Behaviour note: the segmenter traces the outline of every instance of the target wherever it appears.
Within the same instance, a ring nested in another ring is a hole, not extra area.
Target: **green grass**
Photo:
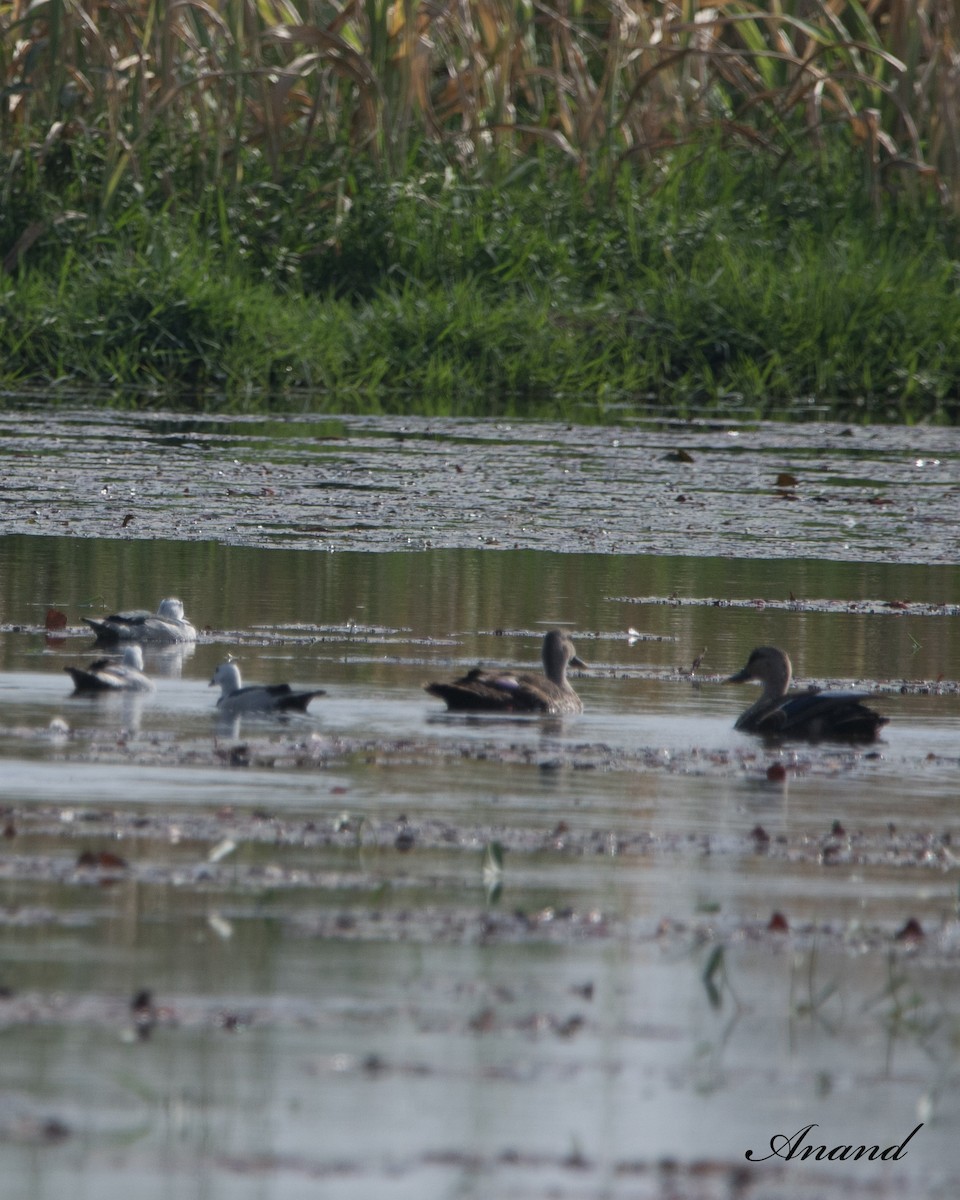
[[[389,181],[373,167],[344,174],[340,163],[307,162],[279,179],[254,155],[244,165],[243,186],[203,190],[195,202],[181,179],[171,203],[161,180],[148,189],[123,181],[109,221],[66,217],[95,185],[96,173],[76,147],[70,167],[20,173],[0,217],[0,249],[7,254],[28,213],[43,231],[0,286],[0,380],[8,389],[56,382],[62,393],[90,388],[123,402],[155,402],[266,408],[309,393],[316,409],[559,416],[596,419],[653,402],[679,414],[734,403],[750,414],[804,412],[813,399],[845,418],[881,420],[953,419],[960,400],[960,296],[955,218],[929,201],[895,197],[877,214],[848,160],[793,163],[777,176],[758,153],[716,146],[643,173],[623,170],[611,184],[585,186],[574,166],[535,154],[495,185],[443,170],[425,150],[409,164],[406,181]],[[187,173],[189,155],[171,168]]]
[[[755,413],[809,412],[811,401],[847,418],[953,420],[960,400],[957,275],[960,198],[960,91],[954,60],[960,25],[955,5],[885,6],[842,0],[660,7],[628,0],[617,8],[584,0],[567,9],[476,0],[465,6],[371,3],[330,7],[297,0],[221,0],[160,10],[147,0],[111,7],[80,0],[54,0],[26,11],[0,6],[0,385],[147,403],[261,407],[308,403],[317,408],[555,415],[597,419],[655,403],[679,414],[714,405]]]

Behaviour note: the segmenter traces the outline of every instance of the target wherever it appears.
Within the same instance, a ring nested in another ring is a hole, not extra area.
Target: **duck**
[[[790,658],[784,650],[771,646],[761,646],[753,650],[745,666],[723,682],[736,683],[757,680],[763,685],[762,695],[736,720],[735,729],[775,738],[810,739],[871,742],[888,719],[862,703],[868,693],[818,691],[814,690],[787,695],[793,673]]]
[[[567,679],[567,667],[572,666],[585,669],[587,664],[577,656],[573,642],[566,632],[555,629],[547,632],[542,645],[543,675],[505,671],[488,671],[478,667],[453,682],[432,682],[424,685],[427,692],[445,701],[448,711],[467,712],[528,713],[557,715],[582,713],[582,702]]]
[[[196,642],[196,629],[184,615],[184,607],[182,601],[176,598],[166,598],[161,601],[156,613],[151,613],[144,610],[113,614],[102,618],[83,618],[94,632],[97,642],[111,644],[128,641],[142,643],[169,644]]]
[[[71,676],[74,684],[74,694],[101,694],[121,691],[146,692],[154,690],[155,683],[144,674],[143,654],[138,644],[126,646],[120,662],[110,658],[101,658],[90,664],[87,668],[65,667],[65,671]]]
[[[220,686],[221,694],[217,701],[217,714],[222,718],[230,719],[244,714],[253,715],[273,715],[282,716],[293,711],[305,713],[310,702],[316,697],[327,694],[322,690],[294,691],[289,684],[243,686],[239,667],[235,661],[229,659],[218,665],[208,686]]]

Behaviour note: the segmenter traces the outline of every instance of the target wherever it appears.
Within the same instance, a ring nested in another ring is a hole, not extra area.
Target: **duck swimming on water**
[[[154,684],[143,672],[144,663],[140,645],[127,645],[120,662],[110,658],[102,658],[90,664],[86,669],[70,667],[64,668],[74,682],[75,694],[101,694],[120,691],[146,692],[154,690]]]
[[[197,636],[194,626],[185,618],[183,602],[175,598],[165,598],[161,602],[155,615],[144,610],[113,614],[103,618],[83,618],[95,633],[98,642],[109,644],[128,642],[167,644],[194,642]]]
[[[228,660],[217,666],[209,686],[220,685],[221,695],[217,701],[217,717],[229,719],[243,715],[282,716],[293,711],[305,713],[310,702],[315,697],[325,695],[324,690],[315,690],[295,692],[289,684],[243,686],[239,668],[235,661]]]
[[[762,684],[762,696],[737,719],[735,729],[776,738],[791,738],[815,740],[872,741],[887,719],[862,703],[868,693],[816,691],[800,692],[787,695],[793,672],[788,654],[776,647],[764,646],[754,649],[744,667],[724,682],[735,683],[757,680]]]
[[[461,678],[449,683],[435,682],[424,685],[426,691],[444,700],[449,711],[476,712],[570,714],[582,712],[582,702],[565,676],[569,665],[585,669],[586,665],[576,654],[574,645],[568,634],[560,630],[551,630],[544,636],[542,649],[543,675],[505,671],[488,671],[478,666]]]

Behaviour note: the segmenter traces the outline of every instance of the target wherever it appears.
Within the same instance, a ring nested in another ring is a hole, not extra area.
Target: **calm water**
[[[960,581],[941,499],[956,487],[953,452],[939,455],[935,485],[890,522],[890,543],[916,548],[887,563],[876,525],[866,561],[748,556],[683,555],[511,549],[481,520],[451,548],[416,549],[410,508],[396,502],[407,548],[393,553],[362,529],[355,549],[324,553],[349,535],[303,537],[302,548],[220,542],[225,517],[215,495],[179,474],[170,539],[130,536],[157,516],[158,488],[115,537],[78,536],[58,522],[123,517],[130,493],[104,514],[102,419],[74,422],[75,450],[61,473],[25,482],[0,545],[0,786],[8,832],[0,859],[2,1083],[0,1087],[0,1164],[10,1197],[511,1196],[955,1196],[960,1178],[960,1075],[955,858],[883,858],[890,825],[907,837],[956,833]],[[731,728],[755,693],[718,682],[765,641],[789,647],[799,679],[869,687],[891,721],[873,755],[823,747],[768,751]],[[479,662],[536,665],[543,628],[567,625],[590,669],[575,680],[586,712],[564,723],[449,718],[421,686]],[[138,702],[71,700],[64,668],[93,656],[80,617],[123,607],[151,606],[179,594],[202,635],[186,654],[147,653],[158,691]],[[250,680],[325,687],[307,719],[222,733],[213,722],[212,670],[229,651]],[[743,1154],[815,1121],[828,1143],[898,1142],[924,1122],[900,1164],[746,1164]],[[211,459],[210,431],[123,423],[118,477],[187,471],[182,455]],[[906,465],[922,430],[870,459],[901,498],[924,468]],[[40,426],[9,423],[5,452],[20,479],[44,436]],[[835,822],[878,852],[825,865],[818,855]],[[131,1036],[130,996],[148,987],[160,1012],[149,1039]],[[487,899],[482,848],[495,837],[507,846],[499,901]],[[483,919],[510,923],[518,910],[544,920],[540,934],[483,938]],[[79,853],[109,849],[129,865],[115,877],[75,869]],[[499,439],[515,472],[521,438],[477,428],[463,442],[467,456]],[[418,835],[406,854],[375,833],[407,819]],[[912,916],[928,934],[917,955],[891,937]],[[776,910],[795,932],[779,943],[759,934]],[[759,825],[789,851],[757,854],[750,834]],[[944,565],[916,564],[924,528]],[[254,765],[231,768],[227,751],[243,741]],[[364,471],[395,468],[366,445]],[[48,608],[65,613],[67,630],[45,630]],[[790,766],[785,781],[766,779],[772,761]],[[267,435],[231,424],[224,439]],[[697,680],[680,675],[707,648]],[[304,444],[293,439],[286,460],[299,463]]]

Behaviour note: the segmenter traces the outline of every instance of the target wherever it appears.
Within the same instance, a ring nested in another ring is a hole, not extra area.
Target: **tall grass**
[[[368,156],[391,178],[405,175],[412,148],[426,140],[440,148],[452,166],[490,176],[510,169],[533,144],[572,161],[585,179],[612,177],[625,162],[666,163],[676,147],[716,136],[762,146],[776,166],[841,129],[875,196],[885,187],[930,186],[960,205],[960,14],[952,0],[790,0],[766,6],[739,0],[653,2],[649,0],[343,0],[137,0],[122,5],[95,0],[4,0],[0,5],[0,133],[8,176],[18,152],[46,160],[88,138],[100,151],[97,203],[106,211],[125,177],[141,188],[159,184],[174,198],[186,181],[163,160],[189,158],[193,186],[237,183],[249,151],[264,156],[277,178],[325,146]]]
[[[943,246],[944,224],[897,212],[871,217],[869,197],[852,204],[850,164],[779,179],[751,155],[734,156],[722,149],[694,152],[670,182],[652,191],[640,180],[621,180],[614,205],[593,204],[574,168],[562,175],[533,164],[518,188],[445,185],[442,171],[401,185],[362,175],[352,208],[312,214],[309,199],[323,192],[328,177],[306,168],[288,181],[293,203],[269,205],[277,193],[266,169],[223,205],[227,242],[216,237],[218,198],[189,214],[134,207],[116,227],[35,251],[37,266],[0,282],[0,382],[14,385],[47,380],[112,389],[116,397],[209,402],[210,393],[235,405],[261,406],[276,394],[311,393],[311,404],[331,411],[388,409],[601,418],[639,404],[666,403],[677,414],[713,405],[753,414],[805,411],[813,398],[842,416],[878,419],[956,418],[960,410],[960,275]]]
[[[714,0],[233,0],[0,0],[0,380],[59,379],[152,392],[218,390],[238,401],[257,392],[319,387],[362,403],[455,409],[493,394],[514,411],[561,411],[576,392],[613,404],[654,397],[680,404],[729,398],[763,409],[802,395],[824,397],[848,410],[896,416],[953,413],[960,387],[958,278],[950,262],[960,204],[960,15],[952,0]]]

